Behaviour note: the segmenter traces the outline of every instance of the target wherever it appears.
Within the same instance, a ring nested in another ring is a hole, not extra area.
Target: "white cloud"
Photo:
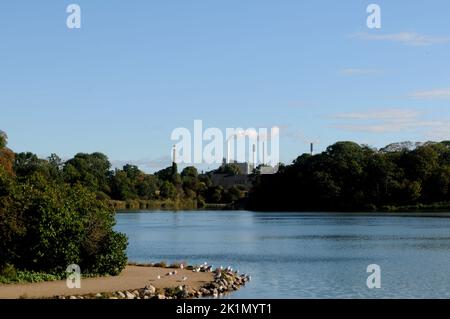
[[[346,122],[334,124],[334,127],[342,130],[355,132],[378,133],[421,132],[428,136],[443,136],[442,128],[447,127],[450,134],[450,121],[440,120],[422,120],[424,113],[414,109],[397,108],[380,110],[361,112],[353,112],[337,114],[332,117],[333,119]]]
[[[429,130],[430,131],[424,132],[428,139],[430,139],[436,141],[450,140],[450,121],[444,122],[446,121],[441,121],[440,123]]]
[[[400,43],[408,45],[417,46],[427,46],[435,44],[441,44],[450,42],[450,37],[438,37],[425,35],[413,32],[399,32],[401,33],[385,34],[379,34],[359,33],[352,35],[352,37],[364,40],[383,41],[387,41]]]
[[[410,93],[410,97],[418,99],[450,99],[450,88],[444,88],[442,89],[437,89],[425,91],[421,91]]]
[[[380,74],[383,72],[380,70],[373,69],[353,68],[346,68],[342,70],[341,69],[341,74],[348,76],[356,76],[371,75],[375,75]]]
[[[167,155],[168,156],[163,156],[158,158],[152,159],[129,160],[128,161],[124,160],[112,160],[111,163],[113,168],[120,168],[120,169],[125,165],[127,164],[134,165],[138,166],[141,170],[148,171],[155,171],[161,169],[162,169],[171,165],[172,161],[171,157]]]
[[[409,118],[409,119],[413,118],[417,118],[421,113],[420,111],[413,109],[390,108],[392,109],[377,110],[362,112],[356,112],[342,113],[331,116],[336,119],[364,120],[383,120],[400,121]]]

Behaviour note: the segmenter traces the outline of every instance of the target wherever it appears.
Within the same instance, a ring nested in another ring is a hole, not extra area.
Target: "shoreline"
[[[223,270],[213,270],[206,266],[191,266],[179,268],[156,267],[152,265],[129,265],[117,276],[110,276],[81,279],[81,288],[69,289],[66,284],[66,280],[19,284],[6,284],[0,285],[0,299],[106,299],[187,299],[208,296],[218,297],[224,294],[237,290],[247,282],[250,278],[231,271]]]
[[[437,213],[446,213],[450,212],[450,204],[439,206],[430,204],[430,205],[392,206],[373,210],[369,209],[339,210],[314,209],[296,210],[281,209],[277,210],[263,210],[239,208],[233,208],[228,206],[214,207],[208,207],[184,209],[164,208],[133,208],[127,209],[123,208],[114,210],[118,213],[139,212],[170,212],[187,211],[191,212],[214,211],[243,211],[265,213],[271,213],[275,212],[286,213],[353,213],[357,214],[362,213],[374,214],[379,213],[385,214],[420,213],[426,214]]]

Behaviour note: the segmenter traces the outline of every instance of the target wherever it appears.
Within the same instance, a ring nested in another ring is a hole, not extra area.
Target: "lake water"
[[[116,229],[127,234],[129,238],[128,256],[130,261],[143,262],[157,262],[163,260],[168,262],[185,261],[191,264],[207,262],[215,266],[230,266],[252,276],[252,282],[226,298],[450,298],[450,213],[424,217],[414,214],[401,215],[383,214],[283,213],[263,213],[240,211],[198,211],[193,212],[136,212],[118,213]],[[368,289],[366,285],[368,275],[366,271],[368,264],[378,264],[381,268],[381,289]]]

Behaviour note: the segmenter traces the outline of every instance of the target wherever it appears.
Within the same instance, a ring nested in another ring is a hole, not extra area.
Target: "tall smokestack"
[[[231,161],[231,157],[230,159],[231,154],[230,145],[230,140],[231,136],[227,141],[227,163],[230,163]]]
[[[265,144],[263,141],[262,145],[263,151],[262,149],[263,153],[262,164],[264,167],[265,163]]]
[[[314,151],[314,143],[310,143],[310,154],[313,155]]]
[[[174,144],[173,149],[173,163],[176,163],[176,147]]]

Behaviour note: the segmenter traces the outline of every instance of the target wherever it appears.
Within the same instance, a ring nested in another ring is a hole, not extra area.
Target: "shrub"
[[[167,268],[167,263],[164,261],[160,261],[159,263],[155,263],[154,266],[154,267]]]
[[[98,200],[95,193],[80,185],[57,184],[47,181],[42,175],[36,174],[19,183],[7,179],[5,174],[0,173],[0,256],[3,264],[8,263],[15,265],[17,269],[26,269],[30,271],[43,272],[54,274],[64,274],[67,266],[71,264],[78,264],[83,273],[108,274],[114,275],[119,273],[126,265],[127,258],[125,252],[127,241],[125,235],[112,231],[115,222],[113,209],[104,201]]]

